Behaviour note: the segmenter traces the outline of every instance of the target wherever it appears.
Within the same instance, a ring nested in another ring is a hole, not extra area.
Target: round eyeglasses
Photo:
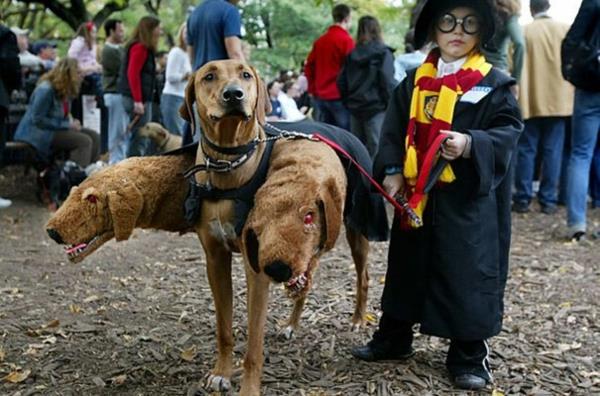
[[[460,24],[463,30],[467,34],[472,35],[478,33],[480,29],[480,23],[478,17],[474,15],[468,15],[463,18],[457,18],[449,13],[444,15],[438,19],[437,26],[438,30],[444,33],[449,33],[453,31]]]

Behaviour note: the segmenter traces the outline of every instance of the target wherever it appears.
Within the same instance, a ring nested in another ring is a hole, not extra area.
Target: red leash
[[[376,182],[371,176],[348,152],[335,142],[315,132],[311,137],[315,140],[320,141],[326,144],[336,151],[340,153],[354,164],[357,168],[386,200],[393,205],[396,210],[400,212],[405,212],[411,220],[418,224],[422,224],[422,220],[414,211],[403,196],[399,194],[395,198],[388,194],[379,183]]]

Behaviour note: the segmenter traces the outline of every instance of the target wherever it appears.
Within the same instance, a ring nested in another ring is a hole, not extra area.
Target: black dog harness
[[[224,199],[234,201],[234,226],[236,235],[240,236],[248,215],[254,204],[254,198],[256,191],[265,183],[274,140],[266,140],[265,145],[265,151],[253,176],[247,183],[240,187],[232,189],[218,189],[211,185],[209,181],[204,184],[197,183],[194,177],[195,173],[202,171],[228,172],[238,167],[249,159],[255,151],[258,141],[239,147],[248,147],[247,151],[232,161],[210,159],[207,155],[205,164],[196,165],[183,173],[189,182],[189,191],[184,203],[185,219],[190,226],[196,224],[200,216],[203,200],[211,200],[215,201]],[[230,149],[227,154],[239,154],[238,148],[222,148],[209,142],[208,146],[221,152]]]

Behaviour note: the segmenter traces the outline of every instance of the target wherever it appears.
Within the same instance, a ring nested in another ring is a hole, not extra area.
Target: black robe
[[[470,135],[472,139],[471,157],[450,161],[457,180],[449,184],[435,186],[430,192],[423,218],[424,226],[418,229],[406,231],[399,229],[398,219],[394,220],[388,258],[388,267],[382,301],[383,312],[398,320],[420,323],[421,333],[459,340],[482,340],[498,334],[501,329],[503,310],[503,295],[507,277],[511,227],[510,220],[510,163],[512,154],[523,126],[518,104],[508,89],[515,81],[499,70],[493,69],[476,87],[488,87],[492,90],[475,104],[459,100],[455,108],[452,130]],[[374,164],[374,174],[380,182],[385,176],[385,168],[393,166],[401,166],[404,155],[404,143],[415,74],[413,70],[395,90],[387,111],[378,152]]]

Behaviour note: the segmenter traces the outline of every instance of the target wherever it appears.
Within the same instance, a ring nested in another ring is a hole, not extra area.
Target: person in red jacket
[[[314,42],[312,49],[307,58],[304,71],[308,82],[308,92],[313,96],[315,115],[315,119],[348,130],[350,129],[350,113],[343,105],[336,81],[346,57],[354,48],[355,44],[348,31],[351,25],[351,10],[346,4],[338,4],[333,8],[332,13],[334,24],[329,27],[327,31]]]
[[[122,97],[124,107],[130,118],[131,134],[128,156],[140,156],[152,154],[153,150],[152,144],[148,138],[138,136],[137,132],[140,127],[151,121],[152,117],[151,106],[156,86],[156,68],[155,55],[161,33],[160,20],[153,16],[143,16],[134,31],[125,51],[125,56],[121,65],[118,87]]]

